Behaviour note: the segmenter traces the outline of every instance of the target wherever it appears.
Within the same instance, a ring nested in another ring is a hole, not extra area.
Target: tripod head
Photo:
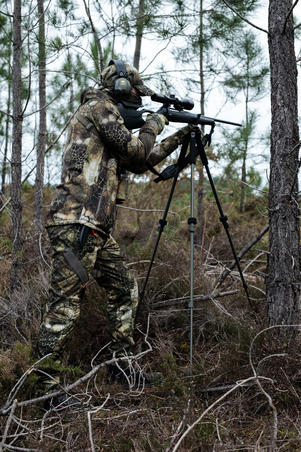
[[[154,181],[156,183],[170,179],[176,176],[185,168],[190,164],[195,163],[198,156],[200,157],[204,166],[208,163],[206,154],[204,150],[205,146],[210,144],[212,135],[214,131],[215,123],[211,125],[211,129],[209,133],[203,136],[199,127],[195,126],[191,132],[185,136],[183,143],[180,156],[177,163],[170,165],[163,170]]]

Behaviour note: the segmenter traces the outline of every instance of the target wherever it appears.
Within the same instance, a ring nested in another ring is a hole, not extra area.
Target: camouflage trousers
[[[85,290],[80,279],[72,268],[67,263],[64,257],[64,251],[72,250],[77,257],[89,276],[93,276],[99,285],[107,291],[107,314],[111,324],[112,344],[111,351],[131,348],[134,344],[133,336],[135,317],[138,301],[138,288],[136,280],[128,269],[120,252],[119,246],[113,238],[90,233],[82,249],[79,243],[81,225],[69,225],[67,226],[52,226],[48,228],[48,233],[52,247],[52,271],[48,303],[39,334],[38,347],[41,356],[54,352],[56,356],[60,356],[65,339],[70,334],[79,315]]]

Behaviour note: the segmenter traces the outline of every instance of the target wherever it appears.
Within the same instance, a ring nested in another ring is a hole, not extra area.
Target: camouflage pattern
[[[77,275],[66,263],[63,254],[65,249],[72,249],[90,276],[93,276],[99,285],[107,290],[107,312],[111,326],[112,342],[111,351],[124,349],[129,350],[134,344],[133,336],[135,316],[138,303],[138,287],[135,279],[128,269],[121,255],[119,246],[111,236],[89,234],[87,241],[81,250],[79,245],[80,225],[63,226],[49,227],[48,232],[52,247],[52,274],[48,304],[39,333],[38,346],[39,351],[42,356],[54,352],[55,356],[60,357],[64,342],[72,330],[76,320],[79,316],[85,289]]]
[[[49,297],[46,311],[39,334],[38,346],[41,356],[52,352],[55,359],[60,357],[65,339],[70,334],[79,315],[84,294],[84,288],[78,276],[64,258],[64,251],[72,250],[90,276],[94,276],[98,284],[107,291],[107,313],[112,326],[112,351],[131,348],[134,344],[133,337],[134,323],[138,300],[138,286],[120,254],[119,246],[110,235],[114,223],[118,189],[123,169],[138,174],[147,171],[149,164],[154,166],[163,160],[182,143],[183,139],[191,129],[191,126],[186,126],[164,140],[159,144],[155,145],[156,136],[161,133],[167,121],[163,115],[154,113],[147,116],[145,124],[139,131],[138,137],[134,135],[126,128],[109,88],[101,89],[87,89],[83,95],[81,105],[71,121],[64,152],[62,178],[49,212],[47,228],[52,247],[52,272]],[[97,236],[90,234],[83,248],[79,246],[80,230],[84,224],[97,232]],[[141,79],[137,80],[132,81],[141,87]]]
[[[130,82],[132,87],[136,88],[140,95],[145,96],[152,96],[154,93],[154,91],[146,86],[143,82],[139,73],[137,69],[132,66],[128,64],[125,64],[128,76]],[[117,77],[117,71],[115,65],[113,64],[104,69],[105,70],[101,73],[102,87],[111,89],[115,80]]]
[[[125,127],[124,122],[109,91],[105,90],[90,89],[86,91],[79,113],[90,123],[95,133],[88,130],[78,119],[75,114],[70,125],[63,157],[63,167],[61,184],[57,188],[57,193],[49,212],[48,219],[48,225],[83,224],[100,231],[111,232],[115,219],[116,199],[119,181],[120,168],[139,174],[147,171],[147,164],[156,165],[164,159],[181,144],[184,136],[191,130],[191,126],[186,126],[161,142],[154,146],[156,136],[161,133],[165,124],[164,116],[157,114],[148,114],[145,124],[140,130],[138,137],[134,135]]]

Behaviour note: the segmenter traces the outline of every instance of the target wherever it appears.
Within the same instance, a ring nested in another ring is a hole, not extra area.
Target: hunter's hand
[[[161,106],[159,110],[157,110],[156,114],[159,114],[164,116],[166,120],[166,124],[169,124],[168,117],[168,109],[166,107],[162,106]]]
[[[167,123],[168,125],[168,121],[167,119],[164,115],[156,113],[152,113],[147,116],[146,121],[150,120],[155,122],[156,123],[158,128],[157,132],[158,136],[162,131],[164,128]]]

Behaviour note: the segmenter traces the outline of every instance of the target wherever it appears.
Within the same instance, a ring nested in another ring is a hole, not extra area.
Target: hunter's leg
[[[127,352],[132,350],[134,345],[133,332],[134,334],[135,319],[138,302],[138,286],[136,280],[127,267],[123,258],[121,255],[119,246],[111,236],[98,253],[95,265],[94,276],[100,286],[105,288],[108,296],[107,305],[107,311],[109,319],[111,323],[112,339],[111,350],[123,353],[123,349]]]

